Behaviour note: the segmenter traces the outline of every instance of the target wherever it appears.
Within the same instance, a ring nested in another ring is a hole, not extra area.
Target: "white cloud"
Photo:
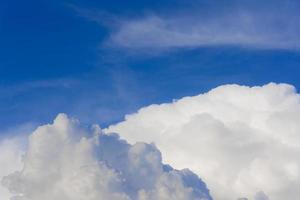
[[[260,200],[272,199],[270,200],[298,199],[300,195],[300,160],[299,156],[300,150],[300,96],[292,85],[271,83],[260,87],[250,87],[235,85],[223,85],[208,92],[197,96],[183,98],[175,102],[158,105],[153,105],[140,109],[137,113],[126,116],[125,121],[109,127],[105,132],[116,132],[131,143],[139,141],[154,142],[162,152],[164,161],[178,168],[189,167],[199,175],[207,184],[215,200],[231,200],[241,198]]]
[[[279,15],[277,11],[271,10],[257,11],[235,10],[224,13],[221,12],[214,15],[200,15],[201,11],[196,14],[194,13],[183,15],[171,15],[167,16],[155,15],[148,15],[134,19],[128,19],[120,20],[116,23],[118,27],[113,30],[107,43],[111,45],[123,48],[137,49],[146,48],[164,49],[175,48],[190,48],[208,46],[212,46],[229,45],[245,47],[268,49],[299,49],[300,45],[299,15],[293,11],[288,10],[282,11]]]
[[[187,169],[179,171],[171,168],[170,166],[162,164],[161,155],[157,148],[153,144],[139,143],[130,145],[123,140],[119,139],[118,135],[114,134],[107,135],[101,132],[99,126],[94,126],[92,130],[82,127],[77,120],[69,119],[65,114],[61,114],[55,119],[53,124],[41,126],[32,133],[29,138],[28,148],[23,160],[24,164],[23,169],[13,173],[10,172],[18,168],[6,164],[14,163],[19,154],[14,151],[19,148],[19,145],[1,145],[0,164],[1,173],[11,173],[2,179],[2,183],[13,195],[12,199],[17,200],[93,200],[105,199],[114,200],[211,200],[205,185],[197,176]],[[0,191],[1,200],[4,194]],[[4,200],[8,199],[8,195],[6,195]]]
[[[10,138],[8,139],[3,139],[0,143],[0,180],[6,175],[22,168],[22,163],[21,163],[23,152],[21,143],[22,143],[20,139],[18,138]],[[10,198],[9,197],[11,196],[8,190],[0,185],[0,193],[1,199],[5,200]]]

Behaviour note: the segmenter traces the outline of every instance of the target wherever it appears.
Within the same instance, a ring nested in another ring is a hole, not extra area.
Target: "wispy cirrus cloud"
[[[263,2],[253,1],[251,7],[249,1],[245,1],[243,5],[239,4],[234,1],[228,1],[229,6],[225,7],[223,3],[219,3],[214,6],[202,6],[201,1],[197,1],[200,6],[196,3],[189,9],[175,8],[171,8],[165,12],[160,12],[152,11],[142,16],[137,14],[134,18],[121,16],[95,10],[84,9],[79,7],[71,6],[78,14],[88,19],[104,26],[109,30],[108,38],[104,41],[104,45],[109,47],[131,49],[160,49],[183,48],[194,48],[210,46],[236,46],[249,48],[268,49],[281,49],[298,50],[300,47],[300,24],[298,11],[299,3],[292,1],[287,1],[283,2],[277,1],[269,1]]]
[[[207,46],[222,46],[227,45],[265,49],[300,49],[300,26],[300,22],[293,16],[288,15],[279,17],[276,13],[266,16],[262,13],[253,13],[244,11],[208,18],[194,16],[190,16],[183,18],[175,16],[165,17],[154,15],[150,15],[139,19],[127,20],[122,21],[117,29],[111,33],[110,37],[106,43],[110,45],[125,48],[137,49],[142,48],[191,48]]]

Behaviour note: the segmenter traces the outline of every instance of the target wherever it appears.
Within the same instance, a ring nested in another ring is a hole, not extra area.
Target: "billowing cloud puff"
[[[243,199],[268,200],[299,199],[300,191],[300,96],[292,85],[271,83],[260,87],[250,87],[235,85],[224,85],[212,90],[207,93],[196,96],[183,98],[172,103],[157,105],[152,105],[141,109],[135,114],[128,115],[124,121],[105,130],[107,132],[116,132],[131,143],[139,141],[154,142],[162,152],[165,161],[178,168],[189,167],[201,177],[208,186],[215,200],[230,200]]]
[[[9,189],[13,196],[11,199],[18,200],[97,200],[105,199],[110,200],[212,200],[204,183],[199,179],[197,175],[186,169],[179,171],[172,168],[168,165],[162,164],[161,154],[153,144],[139,143],[131,145],[122,140],[115,134],[108,135],[101,132],[100,128],[97,125],[90,129],[80,126],[79,122],[73,119],[69,119],[66,115],[61,114],[55,119],[53,124],[45,125],[38,128],[30,135],[29,139],[28,148],[23,160],[24,165],[22,169],[6,176],[2,180],[2,184]],[[6,169],[1,165],[1,172]]]

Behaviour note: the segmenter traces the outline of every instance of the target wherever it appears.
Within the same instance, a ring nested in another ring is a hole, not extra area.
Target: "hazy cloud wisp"
[[[237,46],[249,48],[268,49],[289,49],[296,50],[300,48],[300,26],[297,14],[283,13],[268,11],[269,14],[250,11],[235,11],[212,16],[203,16],[195,14],[191,14],[186,16],[173,16],[147,15],[139,18],[119,20],[117,24],[119,26],[113,29],[111,34],[106,44],[117,47],[131,49],[159,49],[182,48],[191,48],[211,46]]]

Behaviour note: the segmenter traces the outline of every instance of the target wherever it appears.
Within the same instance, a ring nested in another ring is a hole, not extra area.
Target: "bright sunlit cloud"
[[[215,200],[234,200],[240,198],[247,198],[251,200],[270,200],[297,199],[300,194],[300,161],[299,157],[300,147],[300,96],[292,85],[271,83],[260,87],[250,87],[235,85],[223,85],[206,93],[191,97],[186,97],[172,103],[144,107],[134,114],[128,115],[124,121],[108,128],[105,132],[116,132],[131,142],[141,141],[150,142],[155,142],[162,153],[164,161],[178,168],[189,167],[199,175],[207,184]]]
[[[118,200],[211,200],[211,198],[205,184],[193,173],[187,169],[179,171],[172,168],[168,165],[162,164],[162,160],[160,152],[153,144],[137,143],[133,145],[129,145],[125,140],[120,140],[117,134],[113,134],[109,135],[103,134],[98,126],[94,126],[89,130],[80,125],[78,121],[73,119],[69,119],[66,115],[60,113],[54,121],[54,123],[38,127],[29,137],[29,143],[22,162],[20,162],[20,152],[21,145],[14,141],[2,141],[0,148],[0,176],[3,186],[9,189],[10,193],[4,188],[0,188],[0,194],[1,200],[7,200],[11,195],[11,199],[26,200],[97,200],[101,199]]]

